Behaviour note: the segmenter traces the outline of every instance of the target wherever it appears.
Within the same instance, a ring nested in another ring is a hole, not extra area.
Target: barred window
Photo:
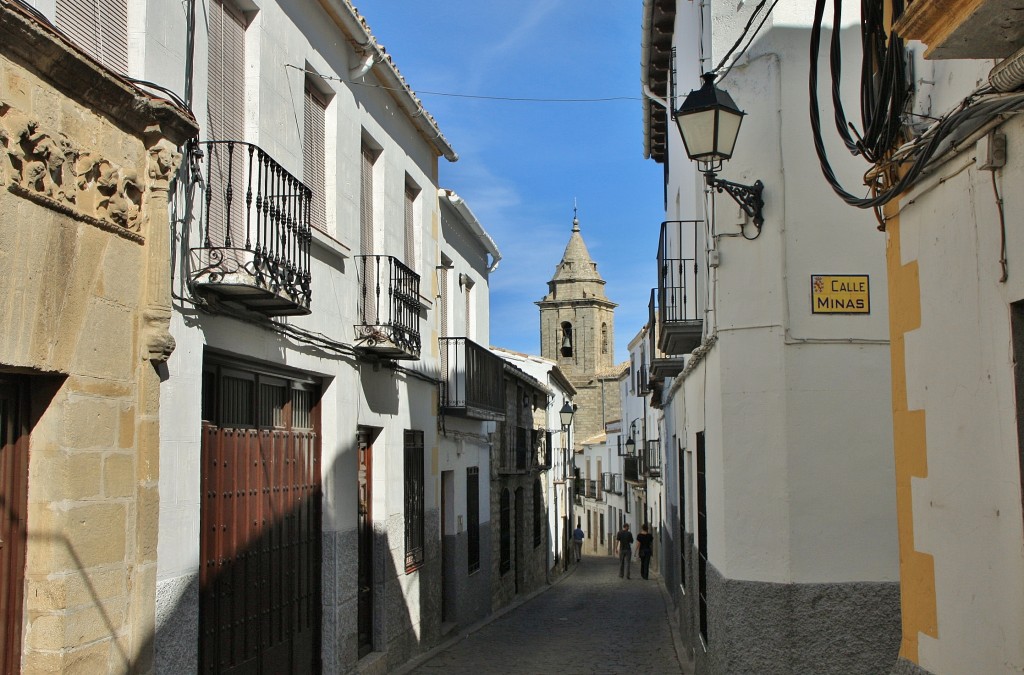
[[[499,570],[502,575],[511,569],[511,515],[510,494],[507,488],[502,491],[500,499],[500,565]]]
[[[533,543],[535,547],[540,546],[544,538],[543,533],[544,519],[541,481],[537,478],[534,482],[533,499],[533,522],[534,530]]]
[[[467,467],[467,532],[468,554],[468,574],[478,571],[480,567],[480,534],[479,501],[480,486],[479,467]]]
[[[407,573],[418,569],[424,561],[424,439],[422,430],[406,430],[404,440],[405,532],[405,564]]]

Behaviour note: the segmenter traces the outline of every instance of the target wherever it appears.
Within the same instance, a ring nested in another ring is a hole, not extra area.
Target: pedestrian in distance
[[[616,535],[616,551],[620,560],[620,568],[619,575],[621,579],[625,572],[625,578],[631,579],[631,569],[632,547],[634,540],[633,536],[630,531],[628,523],[623,523],[622,528]]]
[[[580,562],[581,558],[583,542],[585,537],[584,531],[581,528],[578,522],[573,534],[573,542],[576,562]]]
[[[641,527],[641,532],[636,536],[637,548],[637,554],[640,559],[641,565],[641,576],[644,580],[648,579],[649,574],[650,560],[653,554],[653,537],[650,533],[648,524],[644,523]]]

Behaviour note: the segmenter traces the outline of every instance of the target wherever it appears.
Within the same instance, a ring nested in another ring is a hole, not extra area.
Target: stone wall
[[[166,327],[170,317],[167,188],[180,157],[167,137],[179,144],[195,131],[188,118],[123,83],[80,55],[49,28],[18,9],[5,5],[0,6],[0,267],[0,369],[22,374],[33,399],[29,452],[25,594],[21,658],[24,672],[149,672],[152,668],[156,562],[159,380],[163,362],[174,346]]]

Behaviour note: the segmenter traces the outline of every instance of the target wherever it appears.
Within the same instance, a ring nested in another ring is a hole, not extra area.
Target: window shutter
[[[127,0],[57,0],[55,19],[58,27],[88,53],[105,66],[121,74],[128,74],[127,37]]]
[[[245,17],[233,7],[219,0],[212,0],[210,6],[209,27],[207,104],[208,118],[207,134],[210,141],[244,141],[245,97],[244,65],[245,61]],[[246,165],[248,161],[247,149],[240,145],[230,146],[219,144],[208,147],[210,205],[207,229],[211,245],[215,247],[240,247],[245,245],[245,224],[242,215],[244,205]],[[227,186],[232,185],[231,232],[228,238],[228,223]]]
[[[360,248],[360,253],[364,255],[372,255],[374,246],[373,241],[373,172],[374,158],[372,150],[364,144],[362,148],[361,166],[360,231],[361,235]]]
[[[416,193],[416,189],[407,185],[405,191],[404,223],[405,237],[405,264],[411,269],[415,271],[417,267],[416,263],[415,244],[414,211]]]
[[[303,182],[312,191],[311,224],[322,231],[326,231],[325,169],[325,114],[326,104],[320,94],[308,82],[305,89],[304,115]]]

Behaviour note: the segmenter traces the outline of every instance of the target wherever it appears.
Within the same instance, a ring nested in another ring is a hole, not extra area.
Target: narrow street
[[[538,595],[434,655],[411,672],[421,675],[461,673],[549,673],[570,674],[655,673],[659,674],[693,672],[680,663],[669,621],[666,595],[660,586],[662,580],[652,573],[649,581],[641,580],[638,562],[634,560],[631,580],[618,578],[618,560],[610,557],[585,556],[580,565],[564,579]]]

